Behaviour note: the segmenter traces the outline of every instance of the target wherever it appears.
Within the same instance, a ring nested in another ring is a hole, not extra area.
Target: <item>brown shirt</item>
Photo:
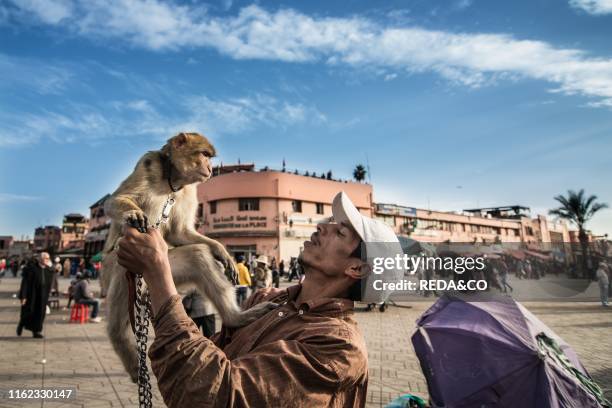
[[[210,340],[204,337],[182,308],[180,295],[173,296],[160,309],[154,321],[155,339],[149,352],[153,372],[156,376],[161,394],[169,407],[309,407],[365,407],[368,378],[367,352],[363,338],[353,317],[353,302],[347,299],[328,298],[297,304],[295,300],[301,288],[297,285],[283,290],[270,288],[257,291],[245,304],[245,309],[263,301],[279,303],[279,307],[247,326],[237,329],[224,328]]]

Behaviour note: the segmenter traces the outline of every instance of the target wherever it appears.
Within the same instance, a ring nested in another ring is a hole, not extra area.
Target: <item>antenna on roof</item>
[[[372,184],[371,181],[371,172],[369,162],[368,155],[366,152],[366,164],[367,170],[368,184]]]

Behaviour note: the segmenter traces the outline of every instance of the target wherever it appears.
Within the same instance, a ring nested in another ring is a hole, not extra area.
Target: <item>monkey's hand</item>
[[[132,227],[137,229],[139,232],[143,233],[147,232],[148,224],[148,220],[146,216],[143,211],[139,210],[130,210],[124,213],[124,218],[127,224]]]
[[[211,252],[214,258],[223,265],[225,270],[226,276],[233,284],[237,284],[237,269],[231,256],[223,245],[218,242],[214,241],[210,246]]]

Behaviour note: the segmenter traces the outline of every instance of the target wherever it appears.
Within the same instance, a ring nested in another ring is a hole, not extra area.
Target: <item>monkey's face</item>
[[[172,163],[179,173],[182,179],[190,183],[204,182],[210,178],[212,174],[212,159],[216,154],[214,147],[204,136],[196,133],[181,133],[168,141],[171,151],[171,157]]]

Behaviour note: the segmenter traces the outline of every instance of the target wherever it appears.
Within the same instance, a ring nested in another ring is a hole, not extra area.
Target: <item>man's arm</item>
[[[326,335],[319,335],[300,340],[285,340],[266,344],[239,358],[231,360],[214,343],[203,336],[181,307],[179,296],[172,296],[160,309],[154,323],[155,339],[149,352],[152,369],[157,378],[160,391],[168,407],[201,406],[225,407],[229,406],[248,407],[306,407],[329,406],[340,401],[349,394],[346,389],[358,387],[365,394],[366,358],[358,348],[340,334],[340,330],[332,330]]]

